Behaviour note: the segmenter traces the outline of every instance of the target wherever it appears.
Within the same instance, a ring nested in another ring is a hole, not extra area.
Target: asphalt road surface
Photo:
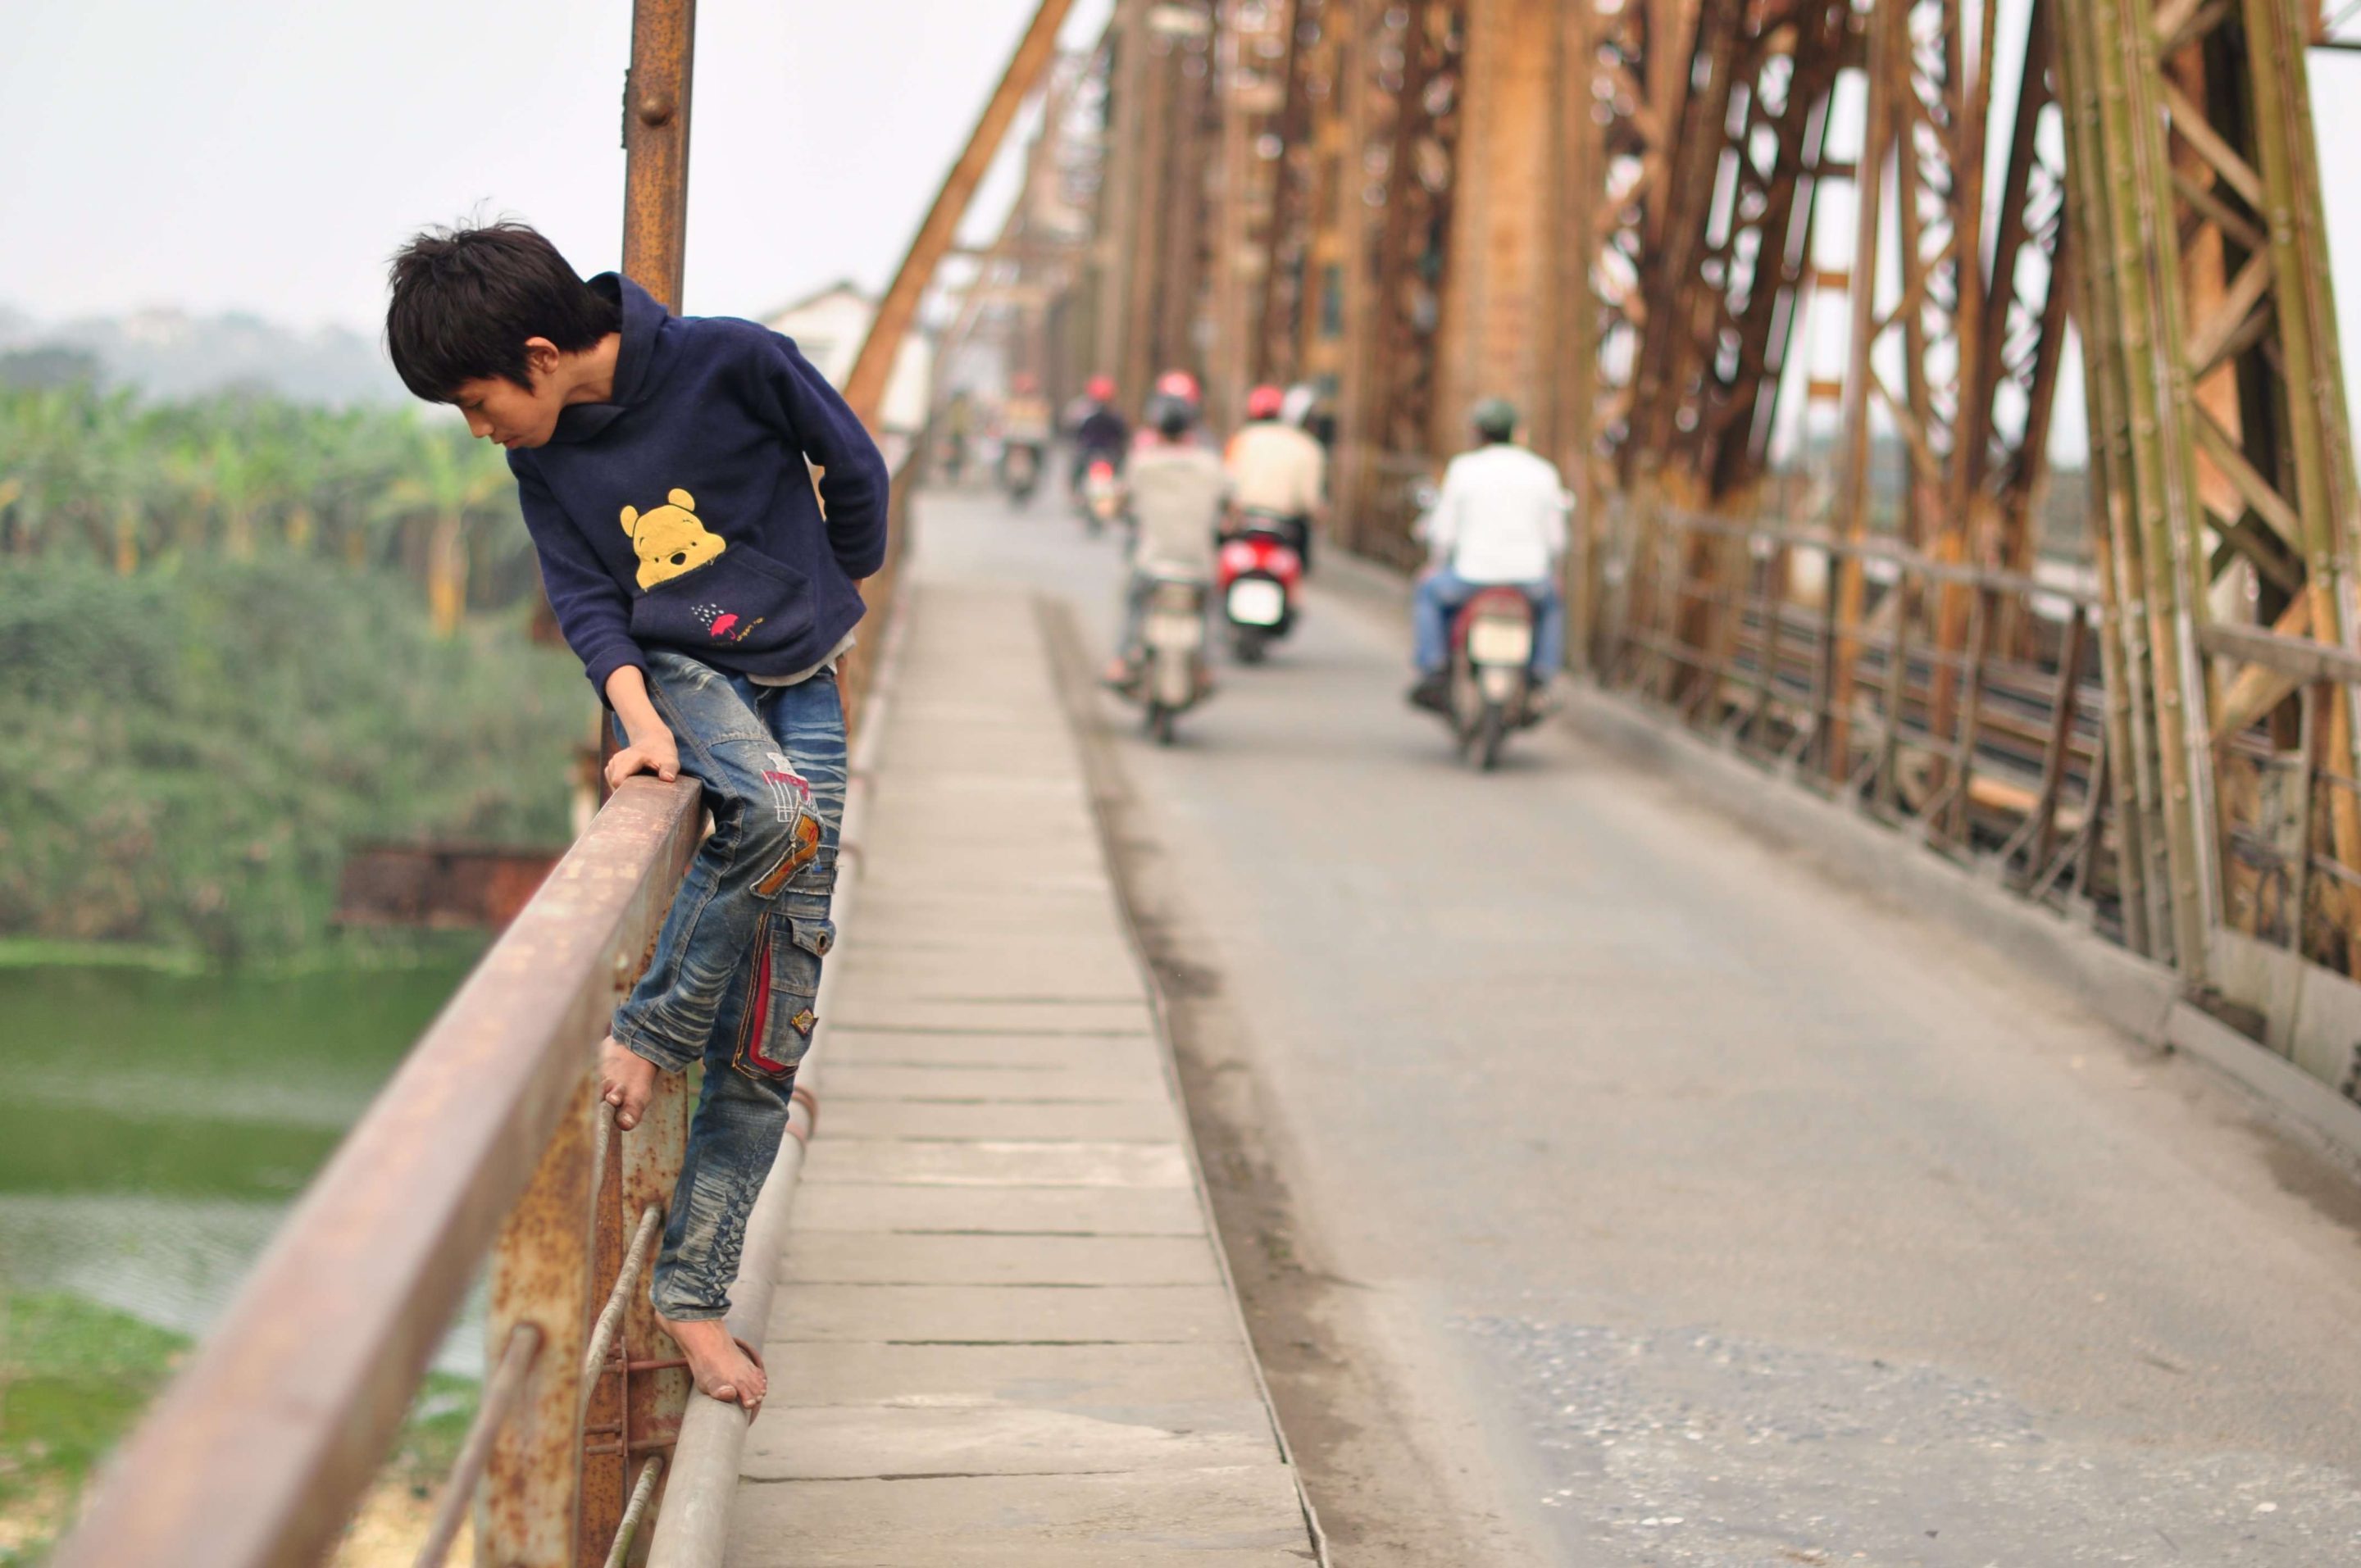
[[[1389,605],[1314,583],[1304,625],[1261,669],[1230,669],[1169,751],[1143,741],[1128,708],[1069,679],[1136,920],[1168,996],[1193,1122],[1258,1350],[1340,1564],[2331,1564],[2361,1563],[2361,1206],[2346,1171],[2291,1140],[2200,1068],[2144,1050],[1948,928],[1848,890],[1686,797],[1679,786],[1553,727],[1515,738],[1500,773],[1478,777],[1455,763],[1440,724],[1404,707],[1406,633]],[[919,506],[923,573],[1009,585],[1011,615],[1046,611],[1092,669],[1105,656],[1119,559],[1049,491],[1020,515],[983,494],[927,496]]]

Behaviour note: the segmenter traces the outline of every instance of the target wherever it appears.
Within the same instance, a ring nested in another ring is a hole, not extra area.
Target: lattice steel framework
[[[2361,817],[2348,560],[2360,531],[2304,51],[2361,42],[2361,5],[2326,0],[1295,0],[1215,18],[1271,39],[1262,99],[1224,88],[1193,112],[1181,79],[1143,94],[1130,169],[1158,243],[1113,350],[1194,355],[1333,392],[1341,533],[1371,553],[1401,556],[1400,494],[1453,444],[1452,401],[1479,389],[1521,396],[1587,502],[1571,585],[1597,667],[1961,860],[1994,859],[2008,880],[2179,968],[2191,987],[2273,1023],[2288,1008],[2258,946],[2353,973],[2361,929]],[[1203,313],[1205,250],[1174,239],[1210,145],[1228,148],[1224,183],[1251,195],[1252,304]],[[2089,472],[2052,475],[2058,399],[2080,345]],[[1805,366],[1827,346],[1797,326],[1830,293],[1847,318],[1840,370]],[[1783,398],[1841,410],[1831,446],[1798,443]],[[1177,7],[1122,0],[1134,29]],[[1556,101],[1534,112],[1533,69],[1550,71]],[[1246,114],[1261,162],[1236,157]]]

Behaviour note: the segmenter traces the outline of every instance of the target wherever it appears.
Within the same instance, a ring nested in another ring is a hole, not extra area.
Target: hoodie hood
[[[642,401],[659,379],[658,364],[664,356],[666,327],[674,319],[666,308],[640,285],[614,271],[590,278],[588,286],[619,303],[621,317],[620,342],[615,369],[612,399],[609,402],[575,405],[562,411],[552,436],[552,443],[580,443],[601,434],[630,408]]]

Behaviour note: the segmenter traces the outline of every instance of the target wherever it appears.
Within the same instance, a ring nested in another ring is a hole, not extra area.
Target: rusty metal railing
[[[1664,706],[1736,752],[1915,834],[1932,850],[1990,868],[2024,894],[2067,907],[2113,937],[2143,915],[2125,895],[2139,883],[2136,832],[2127,835],[2107,763],[2110,713],[2094,634],[2103,608],[2096,584],[2068,569],[2040,577],[1928,557],[1888,540],[1849,543],[1776,521],[1729,519],[1622,499],[1591,532],[1601,574],[1589,650],[1602,682]]]
[[[507,1568],[567,1568],[621,1563],[663,1497],[691,1384],[641,1284],[680,1168],[690,1110],[685,1075],[663,1075],[641,1124],[625,1135],[596,1097],[591,1055],[614,1005],[638,976],[698,839],[704,816],[697,784],[627,780],[463,984],[311,1187],[196,1354],[103,1475],[82,1524],[59,1550],[59,1568],[253,1568],[314,1563],[327,1553],[371,1482],[477,1270],[489,1258],[488,1381],[416,1562],[442,1563],[473,1514],[477,1561]],[[911,466],[895,473],[886,569],[862,587],[876,614],[862,657],[843,672],[849,721],[860,725],[906,543]],[[797,1086],[788,1133],[808,1138],[818,1108],[807,1086]]]
[[[2246,625],[2210,624],[2201,630],[2201,645],[2228,675],[2211,739],[2224,843],[2224,924],[2227,928],[2349,979],[2361,971],[2361,785],[2330,741],[2340,716],[2347,719],[2361,702],[2361,653]],[[2323,1074],[2361,1098],[2361,1047]]]
[[[303,1198],[217,1327],[104,1474],[86,1521],[60,1550],[61,1565],[235,1568],[314,1563],[330,1548],[375,1473],[475,1272],[496,1236],[490,1343],[499,1355],[465,1459],[493,1480],[478,1520],[478,1556],[489,1563],[574,1568],[582,1478],[582,1357],[590,1335],[596,1103],[589,1056],[620,991],[638,970],[697,841],[698,786],[636,779],[620,789],[454,997]]]

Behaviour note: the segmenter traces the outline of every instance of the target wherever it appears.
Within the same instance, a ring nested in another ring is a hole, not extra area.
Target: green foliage
[[[30,1293],[0,1297],[0,1568],[42,1562],[52,1532],[71,1518],[74,1500],[92,1471],[128,1431],[187,1354],[190,1339],[71,1296]],[[389,1458],[387,1476],[423,1497],[449,1470],[477,1408],[481,1386],[472,1379],[429,1373]]]
[[[0,388],[0,938],[143,943],[224,959],[284,959],[324,936],[343,850],[354,841],[432,837],[562,842],[566,770],[587,723],[584,693],[570,660],[527,644],[522,622],[538,598],[529,543],[501,454],[424,411],[331,410],[238,394],[160,405],[82,384]]]
[[[187,1338],[66,1296],[30,1294],[0,1299],[0,1497],[47,1469],[79,1480],[127,1429],[188,1347]]]
[[[526,602],[534,592],[528,544],[503,456],[451,418],[416,410],[335,410],[236,393],[182,403],[147,404],[128,391],[101,392],[85,380],[42,386],[0,386],[0,556],[103,560],[123,573],[216,551],[240,558],[283,553],[392,568],[424,592],[456,589],[478,611]],[[438,527],[446,547],[439,563],[434,546]],[[447,543],[461,539],[466,553],[453,559]]]
[[[247,562],[208,554],[126,576],[86,557],[0,562],[0,935],[195,947],[224,961],[284,959],[325,935],[344,849],[357,842],[434,837],[500,842],[564,842],[568,764],[587,729],[587,695],[572,658],[526,640],[522,611],[469,621],[456,639],[436,636],[418,595],[395,576],[273,552]]]

